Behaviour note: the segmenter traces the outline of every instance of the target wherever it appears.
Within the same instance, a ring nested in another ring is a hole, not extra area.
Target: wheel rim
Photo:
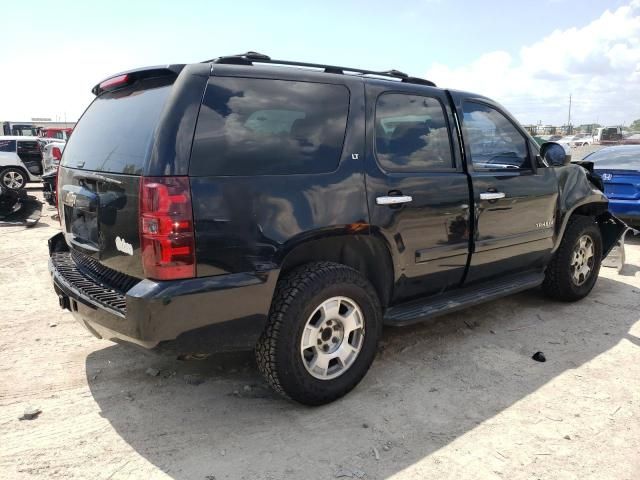
[[[589,278],[592,274],[595,260],[594,243],[592,239],[589,235],[582,235],[579,239],[572,253],[571,260],[571,272],[573,282],[578,286],[583,285]]]
[[[320,380],[329,380],[344,374],[353,364],[361,351],[364,341],[364,317],[360,308],[355,301],[346,297],[331,297],[320,304],[309,317],[305,325],[300,344],[300,350],[303,363],[309,374]]]
[[[6,172],[3,178],[3,184],[7,187],[13,189],[18,189],[22,187],[24,183],[24,178],[22,174],[17,171],[11,170]]]

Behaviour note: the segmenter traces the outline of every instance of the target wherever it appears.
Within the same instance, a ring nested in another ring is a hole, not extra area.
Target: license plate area
[[[82,248],[92,253],[99,251],[100,243],[99,220],[99,206],[98,195],[94,192],[82,186],[66,185],[61,193],[64,210],[65,231],[68,233],[68,239],[74,246]]]

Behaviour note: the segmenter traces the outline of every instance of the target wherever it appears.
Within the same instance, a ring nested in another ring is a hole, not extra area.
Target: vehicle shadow
[[[526,397],[556,377],[581,366],[625,340],[640,347],[640,341],[628,331],[638,319],[639,296],[632,285],[602,277],[589,298],[575,304],[550,302],[538,291],[527,292],[444,317],[435,322],[401,329],[386,329],[377,359],[360,386],[340,401],[318,408],[308,408],[286,401],[271,392],[256,372],[251,354],[222,355],[199,362],[183,362],[151,356],[123,346],[112,346],[90,354],[86,360],[87,379],[94,399],[117,433],[137,452],[174,479],[290,478],[295,479],[333,478],[340,467],[364,470],[369,478],[387,478],[430,455]],[[196,386],[187,382],[184,375],[200,374],[204,383]],[[537,363],[530,358],[538,350],[545,352],[547,363]],[[161,370],[155,377],[144,372],[150,367]],[[549,411],[558,406],[546,405]]]

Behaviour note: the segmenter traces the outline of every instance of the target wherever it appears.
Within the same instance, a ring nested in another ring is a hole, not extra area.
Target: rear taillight
[[[58,209],[58,218],[60,225],[61,223],[61,208],[60,193],[60,189],[61,181],[60,183],[61,169],[59,165],[57,167],[56,179],[56,183],[54,187],[55,191],[55,202]]]
[[[146,277],[161,280],[188,278],[195,277],[195,243],[192,207],[188,177],[143,177],[141,182],[140,203],[140,231],[143,268]]]
[[[60,161],[62,154],[60,148],[56,147],[53,147],[52,150],[52,155],[54,159],[55,160]]]

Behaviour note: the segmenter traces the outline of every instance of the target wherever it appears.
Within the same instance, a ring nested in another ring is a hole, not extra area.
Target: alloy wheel
[[[364,341],[364,319],[361,309],[354,300],[346,297],[331,297],[320,304],[309,317],[304,328],[300,344],[300,350],[303,363],[307,371],[314,377],[321,380],[329,380],[338,377],[346,372],[353,364],[361,351]]]
[[[595,258],[594,244],[592,238],[588,235],[582,235],[579,239],[572,253],[570,266],[571,270],[571,278],[578,287],[584,284],[590,276],[593,270]]]
[[[3,176],[2,181],[5,186],[11,189],[16,190],[22,188],[25,182],[24,176],[19,171],[13,170],[8,170]]]

